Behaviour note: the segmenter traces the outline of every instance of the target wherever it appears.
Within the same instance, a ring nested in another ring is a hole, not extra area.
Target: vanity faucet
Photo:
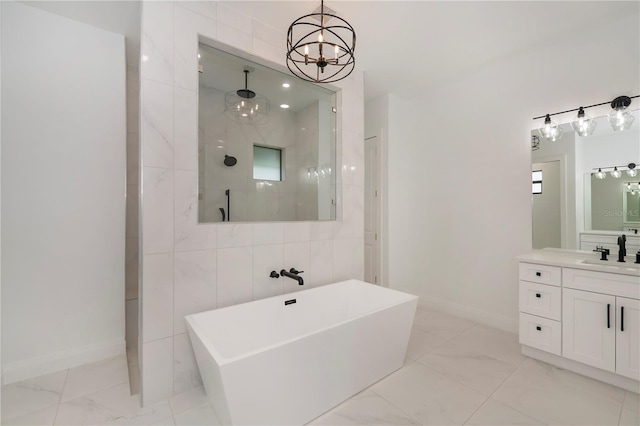
[[[288,271],[287,272],[284,268],[280,271],[280,275],[288,277],[297,281],[299,285],[303,285],[304,283],[303,278],[297,274],[303,273],[305,271],[299,271],[294,268],[292,268]]]
[[[596,246],[596,249],[592,251],[596,252],[600,252],[601,254],[601,259],[599,260],[606,261],[608,260],[607,256],[610,254],[610,250],[605,248],[601,246]]]
[[[623,234],[622,236],[618,237],[617,242],[619,249],[618,258],[618,262],[625,262],[624,257],[625,259],[626,253],[626,235]]]

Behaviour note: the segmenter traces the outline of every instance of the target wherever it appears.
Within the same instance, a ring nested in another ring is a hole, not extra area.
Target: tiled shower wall
[[[363,278],[363,213],[364,195],[363,74],[358,72],[338,83],[337,155],[339,167],[336,221],[306,222],[198,224],[197,44],[199,35],[217,47],[243,54],[280,70],[284,69],[285,40],[284,29],[269,28],[256,19],[217,2],[143,2],[142,16],[141,110],[142,224],[141,360],[142,402],[147,405],[201,384],[184,320],[186,314],[232,305],[300,289],[294,281],[268,278],[269,271],[292,267],[304,270],[305,288],[350,278]]]

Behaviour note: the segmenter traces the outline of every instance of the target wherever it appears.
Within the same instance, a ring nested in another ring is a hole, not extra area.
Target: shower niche
[[[201,43],[199,49],[198,140],[199,173],[198,186],[198,215],[200,223],[227,222],[302,221],[335,220],[336,178],[336,93],[332,90],[299,80],[292,76],[216,49]]]

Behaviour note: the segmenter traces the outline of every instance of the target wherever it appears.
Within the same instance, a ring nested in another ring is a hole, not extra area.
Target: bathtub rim
[[[221,366],[236,362],[283,345],[300,340],[306,337],[323,332],[331,328],[337,327],[356,320],[411,301],[417,301],[419,297],[410,293],[381,286],[356,279],[351,279],[290,293],[279,295],[257,300],[210,310],[184,316],[191,339],[193,332],[199,340],[200,340],[216,363]],[[207,312],[228,309],[258,301],[273,299],[283,299],[295,298],[295,294],[302,292],[317,290],[330,286],[334,286],[350,282],[364,284],[379,287],[389,291],[403,294],[405,297],[393,303],[390,303],[378,308],[344,320],[314,330],[294,337],[285,339],[265,346],[259,349],[254,350],[232,357],[225,357],[215,348],[211,342],[200,337],[199,327],[194,327],[191,317]]]

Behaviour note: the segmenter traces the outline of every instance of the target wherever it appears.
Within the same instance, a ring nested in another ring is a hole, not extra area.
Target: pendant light
[[[620,131],[629,129],[634,119],[633,115],[628,111],[626,110],[631,103],[631,98],[627,96],[620,96],[611,101],[612,112],[608,114],[609,121],[614,131]]]
[[[637,172],[636,165],[635,163],[629,163],[627,167],[628,167],[627,174],[629,177],[633,177],[637,176]]]
[[[571,122],[571,126],[578,135],[583,137],[592,135],[596,126],[596,122],[589,116],[585,114],[583,107],[581,106],[575,119]]]
[[[244,89],[240,89],[232,92],[228,92],[225,96],[225,115],[235,121],[247,124],[264,124],[268,122],[268,117],[270,105],[268,100],[263,96],[257,94],[253,91],[248,89],[248,75],[253,69],[246,67],[244,68],[245,80],[245,84]]]
[[[354,54],[356,42],[355,30],[347,21],[335,15],[334,11],[324,6],[324,1],[322,0],[318,14],[317,10],[294,21],[290,26],[287,33],[287,66],[293,74],[303,80],[319,83],[328,83],[341,80],[349,75],[355,67],[355,59]],[[328,21],[332,21],[332,25],[328,25]]]
[[[545,138],[549,139],[552,141],[556,141],[560,139],[563,133],[563,128],[559,127],[557,123],[551,121],[550,115],[548,113],[545,118],[544,126],[539,129],[540,135]]]

